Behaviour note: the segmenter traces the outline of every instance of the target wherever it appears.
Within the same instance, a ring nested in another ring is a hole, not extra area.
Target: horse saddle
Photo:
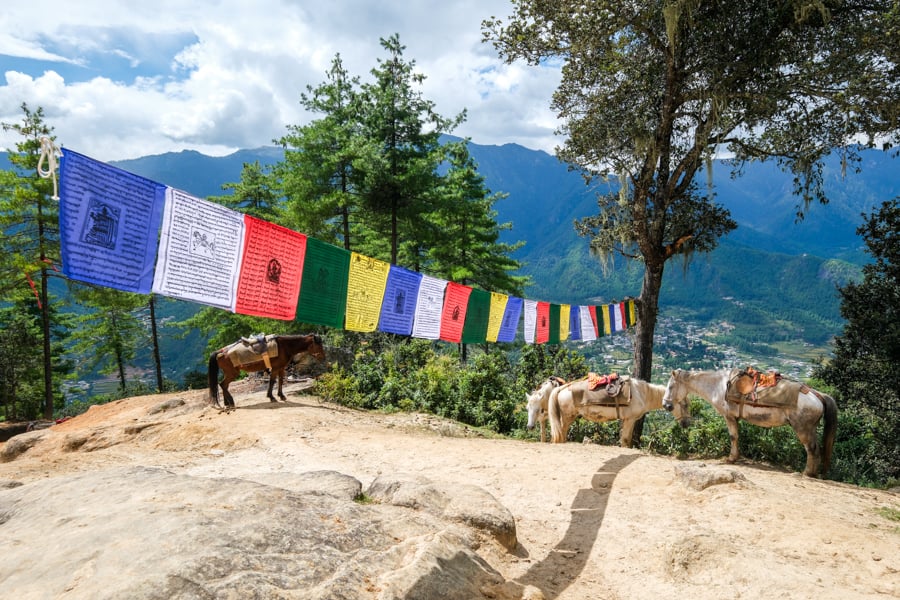
[[[742,370],[736,368],[732,373],[727,396],[731,399],[740,403],[755,406],[782,407],[796,406],[800,394],[810,390],[805,384],[784,378],[778,371],[763,373],[752,367],[748,367]]]
[[[614,406],[617,405],[627,405],[630,401],[630,387],[626,386],[628,379],[627,377],[621,377],[616,373],[601,376],[595,373],[588,373],[587,386],[583,399],[585,404],[593,404]]]
[[[266,354],[268,343],[267,337],[263,334],[258,334],[250,337],[242,337],[240,341],[245,345],[258,354]],[[268,336],[273,338],[275,336]]]
[[[260,334],[249,338],[244,337],[224,349],[226,354],[234,366],[238,367],[256,362],[264,362],[269,369],[270,367],[270,359],[278,356],[278,345],[275,341],[276,335],[273,334],[267,335]]]

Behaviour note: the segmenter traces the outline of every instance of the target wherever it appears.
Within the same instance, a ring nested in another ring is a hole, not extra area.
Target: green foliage
[[[820,366],[816,375],[835,388],[840,410],[833,471],[842,479],[868,485],[900,479],[900,400],[900,373],[896,367],[900,362],[900,232],[900,197],[883,203],[879,210],[870,215],[858,231],[865,239],[867,250],[874,260],[863,268],[863,282],[850,283],[841,288],[841,311],[847,322],[842,335],[835,339],[833,360]]]
[[[257,160],[253,163],[244,163],[240,181],[236,183],[227,183],[222,186],[223,190],[233,192],[229,195],[209,197],[211,201],[219,203],[235,210],[269,222],[279,222],[281,196],[277,187],[277,181],[270,172],[270,168],[262,166]]]
[[[82,362],[82,368],[89,370],[99,369],[99,373],[117,373],[120,390],[127,389],[126,369],[138,354],[139,349],[150,347],[151,341],[148,329],[144,327],[139,312],[147,306],[147,296],[119,291],[111,288],[88,286],[73,286],[73,297],[85,310],[73,319],[77,327],[71,338],[72,344],[70,351]]]

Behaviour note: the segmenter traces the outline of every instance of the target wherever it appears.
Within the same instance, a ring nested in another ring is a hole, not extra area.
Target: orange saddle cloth
[[[591,371],[588,375],[588,389],[595,390],[601,386],[605,386],[614,381],[618,380],[619,377],[617,373],[614,373],[601,376]]]

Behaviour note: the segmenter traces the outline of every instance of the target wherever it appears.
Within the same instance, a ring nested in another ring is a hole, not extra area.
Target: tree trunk
[[[151,332],[154,362],[157,381],[157,387],[158,393],[163,393],[164,383],[159,349],[157,325],[155,314],[155,296],[150,293],[149,303],[151,326]]]
[[[650,382],[652,377],[653,342],[658,313],[658,305],[664,269],[664,261],[657,264],[648,262],[645,267],[641,295],[635,303],[638,318],[635,328],[634,363],[633,377]],[[642,416],[635,424],[632,440],[632,447],[639,447],[644,421]]]
[[[52,379],[52,361],[51,344],[50,315],[48,287],[48,273],[46,267],[42,267],[41,272],[41,314],[43,345],[44,396],[44,419],[49,420],[53,419],[54,405],[54,399]]]

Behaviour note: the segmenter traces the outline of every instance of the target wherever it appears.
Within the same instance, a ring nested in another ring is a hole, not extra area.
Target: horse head
[[[526,405],[528,417],[527,428],[528,430],[532,430],[543,412],[542,404],[543,392],[543,383],[542,386],[528,393],[526,397]]]
[[[322,338],[316,334],[311,335],[312,340],[307,351],[311,355],[318,360],[323,362],[326,361],[326,355]]]
[[[547,407],[550,394],[554,388],[558,387],[565,384],[565,380],[557,376],[551,376],[539,386],[527,394],[526,399],[526,404],[528,415],[527,429],[533,429],[537,421],[544,421],[547,417]]]
[[[688,427],[691,419],[690,406],[687,388],[682,380],[682,370],[676,370],[672,372],[666,387],[662,402],[663,408],[672,414],[682,427]]]

